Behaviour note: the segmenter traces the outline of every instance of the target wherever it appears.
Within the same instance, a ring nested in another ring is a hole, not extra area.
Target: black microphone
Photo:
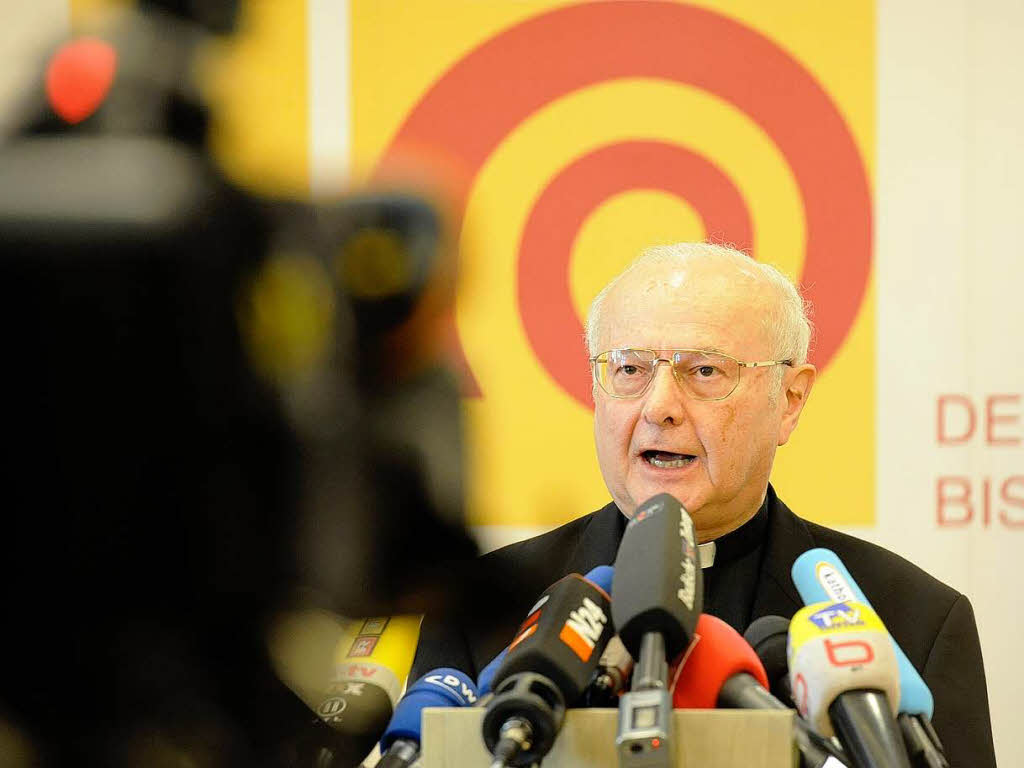
[[[672,703],[667,680],[668,662],[680,654],[690,643],[703,606],[703,582],[697,554],[696,530],[690,516],[678,501],[668,494],[659,494],[638,507],[625,532],[617,554],[612,606],[613,620],[623,644],[636,661],[631,691],[621,697],[616,741],[621,766],[670,766],[672,761]]]
[[[769,682],[769,690],[776,698],[790,708],[794,708],[790,683],[787,655],[789,620],[780,616],[770,615],[761,617],[752,622],[743,635],[744,640],[751,646],[763,665]]]
[[[575,704],[592,679],[600,657],[613,632],[610,617],[611,567],[602,565],[584,576],[570,574],[554,584],[540,597],[521,626],[492,682],[493,697],[488,704],[483,721],[483,738],[494,759],[492,767],[528,766],[540,761],[550,750],[563,720],[566,707]]]
[[[949,768],[949,763],[944,753],[944,749],[928,717],[922,714],[913,715],[902,711],[897,717],[897,721],[903,736],[909,758],[913,768]]]
[[[619,707],[619,696],[626,688],[631,676],[634,664],[633,659],[617,635],[611,638],[601,657],[593,680],[585,692],[583,703],[585,707]]]

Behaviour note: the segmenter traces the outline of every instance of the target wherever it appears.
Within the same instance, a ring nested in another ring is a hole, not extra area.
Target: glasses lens
[[[673,369],[678,381],[696,400],[713,400],[727,397],[735,388],[738,381],[739,367],[737,361],[711,352],[683,350],[674,352],[672,358]]]
[[[613,395],[620,397],[628,397],[635,396],[643,392],[651,378],[655,357],[649,350],[620,349],[610,351],[599,356],[595,365],[598,382],[603,389]]]

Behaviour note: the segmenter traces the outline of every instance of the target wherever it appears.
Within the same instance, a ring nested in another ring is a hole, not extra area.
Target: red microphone
[[[763,665],[750,645],[728,623],[706,613],[699,616],[692,644],[674,661],[675,669],[669,685],[673,692],[673,708],[715,708],[719,706],[734,708],[752,708],[741,702],[745,697],[735,698],[751,685],[767,690],[769,684]],[[761,705],[754,708],[765,708]]]
[[[789,709],[768,691],[768,679],[763,665],[753,649],[740,634],[724,621],[708,614],[700,614],[691,645],[677,658],[670,677],[674,708],[700,708]],[[814,733],[802,718],[794,717],[794,744],[801,754],[801,765],[818,768],[828,765],[831,757],[843,763],[848,762],[841,751]]]

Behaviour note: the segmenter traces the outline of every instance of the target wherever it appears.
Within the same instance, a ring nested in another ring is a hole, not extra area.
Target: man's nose
[[[684,400],[685,396],[674,376],[670,362],[658,360],[656,364],[653,380],[646,394],[642,415],[648,422],[661,426],[673,426],[681,424],[686,419],[686,413]]]

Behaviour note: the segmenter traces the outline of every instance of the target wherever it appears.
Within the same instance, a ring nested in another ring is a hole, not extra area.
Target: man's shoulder
[[[951,604],[961,595],[958,591],[947,585],[904,557],[870,541],[807,520],[803,521],[818,546],[830,549],[840,556],[847,569],[862,571],[866,579],[885,583],[891,586],[904,586],[933,597],[943,596]]]
[[[601,550],[600,555],[610,554],[613,560],[623,526],[622,515],[613,502],[598,510],[581,516],[544,533],[509,544],[483,555],[484,559],[518,563],[542,561],[550,557],[557,558],[559,563],[569,566],[586,559],[585,555],[594,550]]]
[[[883,585],[893,581],[892,586],[912,588],[932,596],[945,596],[951,604],[961,594],[907,559],[879,545],[853,535],[811,521],[796,514],[769,489],[772,497],[770,505],[773,513],[772,535],[779,539],[775,546],[777,550],[785,549],[789,565],[800,554],[809,549],[817,547],[829,549],[836,553],[869,599],[874,600],[874,595],[866,588],[866,583]]]
[[[806,536],[805,542],[833,550],[841,559],[913,666],[921,673],[934,698],[933,724],[945,745],[950,765],[995,766],[983,663],[975,619],[968,598],[901,556],[871,542],[792,516],[792,527],[787,532]]]
[[[485,554],[481,560],[503,571],[514,573],[524,600],[532,601],[551,584],[568,574],[574,572],[585,574],[595,566],[610,564],[614,561],[625,520],[615,504],[610,504],[598,510],[582,516],[542,534],[507,545]]]
[[[502,579],[501,615],[491,620],[484,627],[465,616],[458,627],[440,625],[428,615],[412,669],[417,672],[451,663],[467,670],[481,670],[509,641],[530,607],[547,588],[570,572],[587,573],[594,565],[609,564],[614,560],[623,524],[619,510],[611,503],[603,508],[575,519],[542,534],[501,547],[483,555],[478,562],[483,567],[477,576]],[[463,648],[465,657],[457,660],[452,650],[457,647]]]
[[[835,552],[903,649],[919,669],[923,667],[931,652],[934,641],[957,602],[964,598],[962,594],[903,557],[883,547],[855,536],[794,516],[794,523],[805,530],[812,547],[827,548]]]
[[[581,516],[543,533],[511,543],[493,550],[483,555],[483,559],[515,561],[528,560],[539,554],[543,554],[552,550],[575,546],[594,515],[599,513],[595,511]]]

